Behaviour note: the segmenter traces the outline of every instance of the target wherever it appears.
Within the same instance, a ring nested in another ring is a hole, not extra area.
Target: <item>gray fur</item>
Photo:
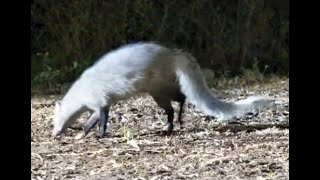
[[[91,111],[93,117],[88,123],[92,125],[98,120],[107,123],[107,118],[102,117],[103,111],[106,107],[109,107],[121,100],[124,100],[141,93],[149,93],[157,102],[162,107],[166,110],[169,116],[172,106],[168,104],[172,100],[176,100],[184,103],[185,97],[198,108],[207,114],[220,117],[223,120],[227,120],[235,116],[242,115],[248,111],[271,104],[269,98],[263,97],[251,97],[247,100],[233,103],[229,103],[218,100],[212,94],[204,80],[199,66],[191,55],[177,50],[172,50],[154,43],[134,43],[112,51],[103,56],[92,66],[87,69],[71,87],[60,103],[57,103],[54,118],[54,127],[52,135],[55,136],[62,133],[75,121],[79,114],[86,110]],[[168,116],[169,129],[172,129],[169,117]],[[181,94],[184,98],[181,99]]]

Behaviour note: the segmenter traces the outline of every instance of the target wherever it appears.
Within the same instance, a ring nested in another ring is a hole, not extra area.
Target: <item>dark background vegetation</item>
[[[224,76],[240,76],[245,71],[254,69],[265,74],[288,75],[289,53],[289,0],[225,0],[221,1],[203,0],[109,0],[102,1],[94,0],[33,0],[31,4],[31,53],[32,67],[31,80],[32,88],[53,89],[67,83],[74,81],[86,67],[90,65],[102,55],[110,50],[127,43],[141,41],[156,41],[168,46],[183,49],[193,54],[198,60],[201,66],[214,72],[215,77]]]

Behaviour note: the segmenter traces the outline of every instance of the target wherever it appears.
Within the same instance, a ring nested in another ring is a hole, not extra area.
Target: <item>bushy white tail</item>
[[[249,112],[251,112],[270,105],[273,101],[271,98],[263,96],[251,96],[244,100],[233,102],[225,102],[218,99],[214,96],[208,87],[205,81],[200,68],[193,57],[189,54],[175,50],[173,53],[175,58],[176,66],[176,73],[178,77],[181,90],[186,96],[189,102],[193,104],[198,108],[208,115],[214,116],[221,120],[230,120],[234,117],[242,116]]]

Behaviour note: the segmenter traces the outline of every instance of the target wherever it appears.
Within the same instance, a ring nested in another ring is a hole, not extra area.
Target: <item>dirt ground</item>
[[[54,102],[62,96],[33,97],[31,101],[31,123],[32,129],[31,142],[32,150],[31,154],[32,172],[31,177],[36,180],[47,179],[108,180],[119,179],[148,179],[152,180],[179,179],[227,179],[231,180],[242,179],[274,179],[278,180],[289,179],[289,79],[276,79],[270,83],[237,89],[231,89],[220,92],[219,98],[225,97],[225,100],[237,100],[253,94],[266,94],[276,98],[275,105],[261,112],[255,116],[249,116],[239,121],[243,124],[234,124],[219,123],[213,118],[207,118],[198,110],[191,105],[186,105],[183,117],[184,124],[182,128],[176,121],[173,136],[164,136],[159,133],[166,121],[164,111],[157,106],[151,97],[147,96],[137,97],[119,103],[111,108],[109,121],[108,136],[101,139],[96,138],[98,127],[94,128],[85,138],[79,138],[82,132],[80,126],[88,116],[87,112],[63,135],[55,139],[51,138],[52,128],[52,117],[54,109]],[[173,103],[176,113],[178,109],[178,103]]]

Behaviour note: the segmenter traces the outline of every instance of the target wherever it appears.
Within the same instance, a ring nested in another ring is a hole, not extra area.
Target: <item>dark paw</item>
[[[164,130],[162,130],[160,135],[163,136],[171,136],[172,134],[172,132],[162,131]]]
[[[93,121],[95,122],[88,123],[83,125],[84,134],[87,135],[90,131],[90,130],[94,128],[94,127],[97,123],[97,121]]]
[[[100,131],[97,136],[97,138],[100,138],[98,139],[105,137],[106,133],[107,132],[101,131]]]
[[[96,136],[96,139],[101,139],[105,136],[101,136],[100,134],[96,134],[95,138]]]
[[[107,128],[107,125],[102,125],[104,126],[99,126],[99,131],[98,136],[99,138],[103,138],[105,136]]]
[[[180,120],[179,122],[180,128],[184,126],[184,121]]]
[[[84,135],[85,136],[87,136],[90,130],[89,128],[85,127],[83,127]]]
[[[173,131],[173,124],[168,123],[163,127],[162,134],[163,135],[171,135]]]
[[[208,122],[216,119],[216,117],[212,116],[205,116],[205,117],[204,121]]]

